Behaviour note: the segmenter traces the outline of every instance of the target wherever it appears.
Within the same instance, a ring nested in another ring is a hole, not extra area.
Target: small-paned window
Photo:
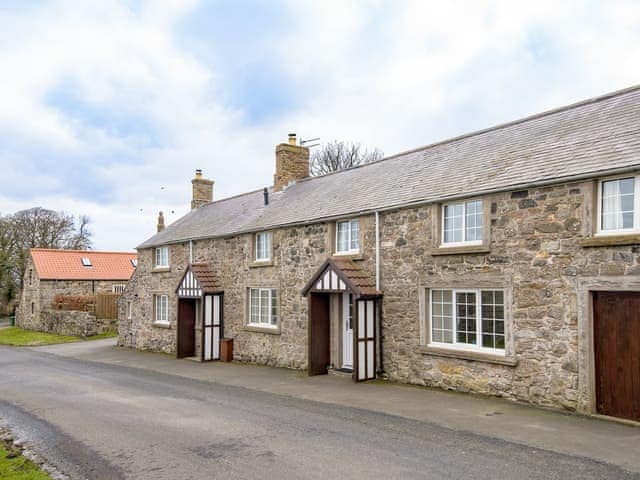
[[[442,214],[442,243],[447,245],[458,244],[482,244],[483,222],[483,204],[482,200],[474,200],[472,201],[444,204]]]
[[[628,177],[601,181],[599,191],[599,219],[598,231],[601,233],[606,233],[610,234],[632,232],[640,229],[638,218],[639,207],[638,209],[639,196],[637,191],[638,187],[638,177]]]
[[[259,326],[268,326],[273,327],[277,326],[278,317],[277,300],[277,290],[268,288],[249,288],[249,324]]]
[[[262,232],[255,235],[255,261],[269,261],[271,254],[271,232]]]
[[[336,222],[336,253],[358,253],[360,248],[359,243],[359,219],[353,219],[349,220]]]
[[[155,250],[155,268],[165,268],[169,267],[169,250],[167,246],[157,247]]]
[[[119,293],[119,294],[123,293],[126,287],[126,284],[113,284],[112,287],[112,293]]]
[[[168,295],[155,295],[155,321],[159,323],[169,323],[168,310]]]
[[[431,289],[430,294],[430,316],[431,344],[459,347],[465,349],[475,349],[496,351],[503,354],[505,347],[505,318],[504,291],[488,289]]]

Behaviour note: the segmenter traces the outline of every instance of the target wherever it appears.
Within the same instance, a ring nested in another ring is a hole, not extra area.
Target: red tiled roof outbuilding
[[[128,252],[107,252],[80,250],[64,250],[32,248],[30,251],[38,277],[42,280],[121,280],[128,281],[135,270],[134,264],[137,260],[137,254]],[[88,259],[91,266],[83,266],[83,258]]]

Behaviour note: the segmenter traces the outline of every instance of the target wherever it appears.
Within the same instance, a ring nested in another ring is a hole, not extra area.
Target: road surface
[[[399,478],[442,479],[640,479],[640,475],[606,464],[579,457],[564,455],[435,425],[353,408],[336,406],[132,368],[61,357],[31,349],[0,347],[0,417],[20,437],[32,443],[37,451],[72,478],[107,479],[251,479],[258,478],[303,479]]]

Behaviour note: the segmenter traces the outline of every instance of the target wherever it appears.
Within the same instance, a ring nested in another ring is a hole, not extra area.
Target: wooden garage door
[[[594,341],[596,376],[596,396],[598,412],[607,415],[640,421],[640,292],[594,292]]]

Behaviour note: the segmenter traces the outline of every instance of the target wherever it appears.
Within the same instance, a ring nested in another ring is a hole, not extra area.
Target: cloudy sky
[[[215,180],[216,199],[270,185],[274,169],[274,148],[292,130],[303,138],[353,140],[391,154],[639,83],[640,73],[640,1],[433,2],[421,1],[292,1],[52,1],[0,0],[0,214],[37,206],[91,216],[95,249],[131,249],[154,233],[157,212],[164,209],[169,223],[188,211],[190,182],[196,167]]]

